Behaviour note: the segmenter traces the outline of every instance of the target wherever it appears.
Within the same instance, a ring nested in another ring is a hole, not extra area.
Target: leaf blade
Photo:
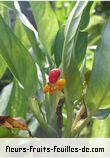
[[[20,117],[25,119],[26,118],[27,108],[27,99],[24,93],[24,90],[18,85],[17,81],[14,81],[13,86],[11,93],[10,99],[9,99],[6,111],[7,115],[13,117]]]
[[[100,107],[106,96],[110,91],[109,90],[110,80],[109,76],[110,68],[110,52],[109,54],[110,49],[109,42],[110,38],[109,34],[110,30],[110,18],[109,18],[107,23],[104,28],[102,35],[101,42],[97,49],[94,57],[94,61],[92,71],[91,77],[87,90],[86,97],[86,101],[88,106],[92,111],[95,107],[96,108]]]
[[[76,4],[75,9],[74,7],[67,21],[67,24],[65,30],[65,38],[63,52],[63,73],[64,77],[67,81],[67,85],[65,87],[65,92],[67,97],[72,101],[76,99],[81,96],[82,92],[82,85],[80,77],[80,74],[77,65],[75,57],[75,50],[77,38],[77,36],[79,32],[79,28],[81,24],[80,23],[83,12],[87,5],[87,2],[80,2]]]
[[[40,2],[36,1],[38,2],[30,2],[30,4],[32,8],[33,13],[36,23],[40,39],[42,43],[45,47],[47,51],[47,53],[48,51],[50,55],[51,53],[51,49],[54,39],[59,28],[58,24],[57,19],[53,11],[49,2]],[[47,26],[48,23],[48,28]]]
[[[37,81],[37,72],[36,67],[32,58],[27,50],[17,38],[14,34],[6,24],[1,16],[0,17],[0,43],[1,41],[0,50],[1,50],[0,52],[3,58],[4,58],[8,65],[11,71],[19,82],[21,83],[24,88],[26,95],[29,96],[33,95],[36,89]],[[4,34],[3,38],[1,38],[2,36],[2,34]]]
[[[61,63],[62,59],[62,53],[64,41],[64,28],[62,28],[60,29],[59,30],[56,36],[53,47],[53,51],[52,51],[54,55],[56,65],[57,65],[58,68]]]

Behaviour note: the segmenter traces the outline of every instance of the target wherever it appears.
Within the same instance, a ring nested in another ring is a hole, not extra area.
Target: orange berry
[[[63,87],[64,86],[58,86],[57,84],[57,89],[58,91],[62,91]]]
[[[55,90],[54,86],[50,86],[49,91],[50,95],[54,95],[55,91]]]
[[[62,90],[64,87],[66,83],[66,80],[64,79],[60,79],[56,82],[56,86],[58,91],[62,91]]]
[[[47,84],[46,84],[43,90],[44,93],[48,93],[50,89],[50,86]]]
[[[56,85],[60,87],[64,87],[66,84],[66,80],[64,79],[59,79],[56,83]]]

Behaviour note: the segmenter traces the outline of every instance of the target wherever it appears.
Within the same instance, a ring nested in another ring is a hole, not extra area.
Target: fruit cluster
[[[55,68],[57,69],[52,69],[49,73],[49,83],[45,85],[44,89],[44,93],[48,93],[48,92],[52,95],[53,95],[58,91],[62,91],[62,90],[64,87],[66,83],[66,80],[62,78],[60,80],[59,78],[61,73],[60,69]]]

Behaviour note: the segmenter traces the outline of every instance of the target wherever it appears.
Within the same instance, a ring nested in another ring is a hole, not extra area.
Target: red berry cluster
[[[44,89],[44,93],[48,93],[48,92],[52,95],[56,94],[55,93],[55,92],[60,91],[63,89],[66,83],[66,80],[62,78],[63,79],[59,79],[61,72],[61,70],[57,68],[53,69],[49,72],[49,79],[48,77],[49,83],[45,85]]]

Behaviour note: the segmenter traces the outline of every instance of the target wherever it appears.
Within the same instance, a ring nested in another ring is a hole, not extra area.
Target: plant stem
[[[73,120],[72,114],[73,110],[72,103],[71,104],[69,100],[66,100],[67,106],[67,124],[63,137],[70,137],[70,133],[72,124],[72,118]]]
[[[50,112],[49,105],[48,96],[49,95],[45,94],[45,98],[44,105],[45,103],[44,107],[45,105],[45,109],[47,121],[48,123],[49,117],[49,110]],[[43,70],[43,68],[41,68],[41,70],[43,81],[43,85],[44,87],[46,83],[46,79],[45,74]]]
[[[33,98],[31,98],[30,101],[30,107],[34,115],[38,121],[43,130],[46,132],[47,136],[52,137],[56,137],[57,135],[56,131],[49,125],[47,124],[46,123],[41,115],[39,107],[37,101]]]
[[[56,109],[58,102],[58,94],[53,95],[55,96],[50,96],[50,101],[51,111],[50,115],[49,124],[52,124],[55,128],[57,126],[56,121],[57,116],[56,115]]]

